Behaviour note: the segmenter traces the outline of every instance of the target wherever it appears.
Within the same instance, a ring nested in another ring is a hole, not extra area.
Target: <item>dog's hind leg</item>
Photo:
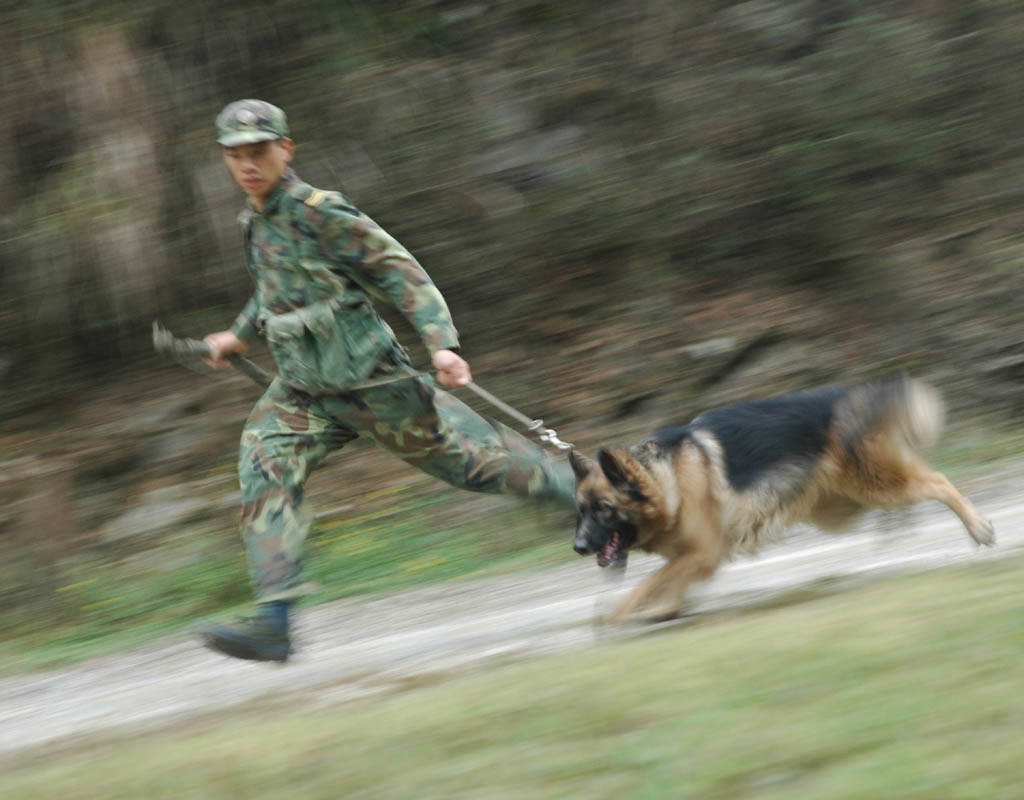
[[[886,507],[905,507],[929,499],[936,500],[944,504],[959,517],[972,539],[979,545],[992,546],[995,542],[994,528],[991,522],[980,515],[974,507],[952,484],[942,473],[930,469],[924,464],[919,462],[899,471],[899,480],[888,482],[891,487],[898,484],[898,488],[874,489],[866,493],[863,498],[875,505]]]
[[[686,605],[685,592],[691,584],[709,578],[717,569],[721,561],[721,554],[693,551],[671,559],[643,583],[631,592],[607,620],[612,623],[639,622],[655,622],[674,618],[680,615]]]
[[[919,493],[922,499],[934,499],[944,504],[958,516],[974,541],[979,545],[992,546],[995,542],[995,532],[991,521],[981,516],[974,507],[952,484],[942,473],[924,469],[912,481],[911,488]]]

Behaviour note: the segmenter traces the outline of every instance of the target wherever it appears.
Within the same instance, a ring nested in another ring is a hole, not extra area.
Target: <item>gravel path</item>
[[[592,559],[579,559],[571,558],[565,567],[486,581],[468,581],[400,593],[371,601],[343,601],[310,609],[302,613],[298,635],[299,654],[284,667],[234,661],[204,650],[185,636],[52,672],[19,675],[0,681],[0,754],[97,733],[155,728],[261,697],[304,710],[389,691],[412,679],[464,669],[486,661],[530,657],[540,653],[584,648],[611,634],[589,622],[661,562],[653,557],[634,557],[622,583],[595,567]],[[996,526],[998,544],[992,549],[976,549],[954,516],[944,509],[928,507],[911,513],[869,516],[855,532],[830,537],[806,530],[796,531],[786,543],[764,549],[758,557],[734,560],[693,594],[696,613],[762,602],[789,590],[827,582],[832,589],[891,575],[1024,553],[1024,503],[1006,485],[1000,493],[973,499]]]

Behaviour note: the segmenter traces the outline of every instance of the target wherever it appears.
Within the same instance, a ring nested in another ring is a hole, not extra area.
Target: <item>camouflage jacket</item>
[[[309,390],[344,389],[365,380],[387,353],[400,348],[391,329],[371,306],[371,296],[393,304],[411,322],[429,351],[458,348],[458,337],[444,299],[422,267],[407,250],[339,193],[317,190],[288,172],[266,200],[262,212],[247,209],[240,218],[245,234],[247,268],[257,288],[231,329],[244,342],[263,331],[285,383]]]

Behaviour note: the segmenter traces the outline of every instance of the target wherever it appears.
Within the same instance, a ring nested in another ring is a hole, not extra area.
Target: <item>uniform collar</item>
[[[280,204],[282,198],[299,180],[293,171],[287,170],[267,197],[263,205],[262,211],[258,212],[254,209],[251,200],[246,199],[247,209],[250,213],[250,216],[255,214],[267,216],[274,213]]]

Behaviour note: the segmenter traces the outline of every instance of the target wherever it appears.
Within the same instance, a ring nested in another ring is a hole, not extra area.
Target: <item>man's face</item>
[[[291,162],[295,146],[291,139],[284,138],[276,140],[223,148],[224,161],[229,171],[236,182],[248,196],[257,210],[261,210],[263,202],[279,181]]]

